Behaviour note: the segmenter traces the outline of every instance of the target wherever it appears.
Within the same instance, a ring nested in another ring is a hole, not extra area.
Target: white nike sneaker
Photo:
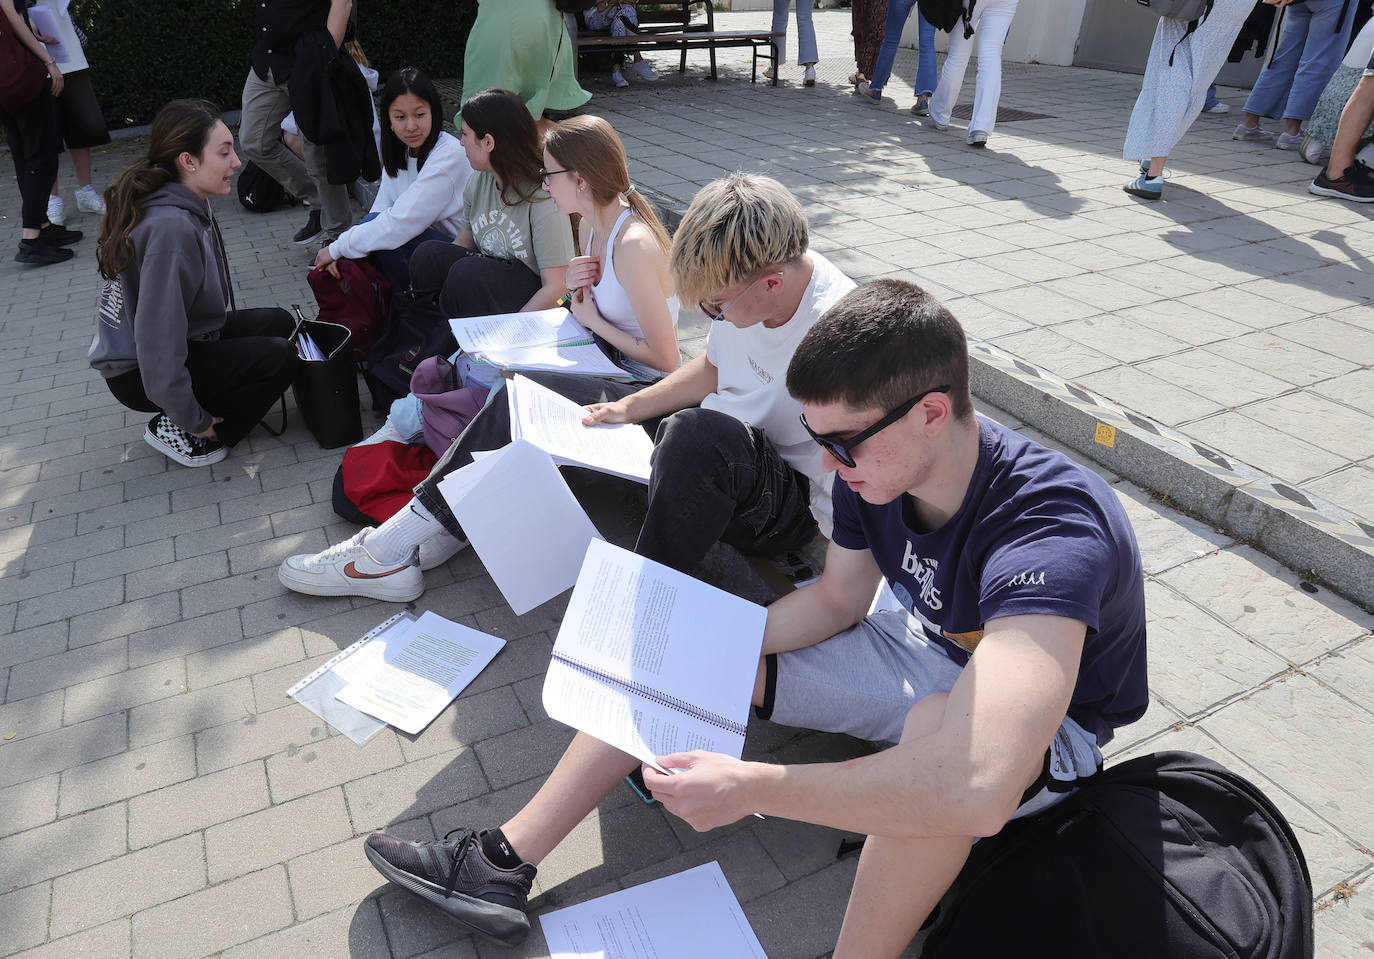
[[[299,554],[288,557],[278,568],[279,581],[290,590],[310,595],[325,596],[357,596],[393,602],[407,602],[417,599],[424,591],[423,576],[420,568],[413,560],[395,567],[379,564],[366,549],[365,539],[374,530],[369,527],[347,540],[316,554]]]
[[[421,543],[418,550],[419,567],[423,571],[428,571],[445,563],[468,546],[468,541],[454,536],[445,530],[440,532]]]

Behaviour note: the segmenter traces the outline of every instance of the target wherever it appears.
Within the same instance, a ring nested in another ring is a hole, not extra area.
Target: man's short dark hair
[[[924,391],[946,387],[956,419],[972,416],[967,341],[958,320],[932,295],[913,283],[886,278],[857,287],[834,304],[803,337],[793,356],[787,374],[787,389],[798,401],[806,403],[844,403],[852,408],[891,410]]]

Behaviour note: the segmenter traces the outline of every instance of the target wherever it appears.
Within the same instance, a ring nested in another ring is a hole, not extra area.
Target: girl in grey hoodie
[[[222,239],[209,204],[209,196],[228,194],[238,162],[231,134],[210,103],[179,99],[164,106],[153,119],[147,156],[128,166],[106,193],[107,211],[102,223],[97,254],[103,284],[89,359],[117,400],[130,409],[155,413],[145,432],[146,442],[183,466],[202,466],[217,462],[257,424],[291,382],[297,362],[291,315],[279,308],[236,310]]]

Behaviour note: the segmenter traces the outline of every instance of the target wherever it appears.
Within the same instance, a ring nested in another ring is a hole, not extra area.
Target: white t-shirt
[[[446,132],[441,132],[422,169],[416,170],[416,158],[407,154],[405,167],[393,177],[384,174],[371,212],[377,214],[373,219],[350,228],[328,247],[333,258],[361,258],[374,251],[396,249],[432,227],[454,238],[461,227],[464,189],[472,171],[459,140]]]
[[[857,285],[821,254],[807,251],[814,270],[796,312],[784,325],[770,329],[759,323],[741,330],[727,321],[712,323],[708,337],[707,358],[718,370],[718,389],[703,400],[701,407],[721,412],[762,429],[788,464],[810,480],[811,510],[824,536],[831,536],[831,490],[834,475],[821,470],[821,451],[801,424],[801,405],[786,391],[786,370],[800,340],[822,314]]]

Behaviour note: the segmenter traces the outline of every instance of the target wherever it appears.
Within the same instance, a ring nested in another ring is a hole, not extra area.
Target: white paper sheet
[[[545,451],[519,440],[452,473],[439,482],[439,489],[492,578],[515,613],[520,616],[573,586],[590,542],[601,537]]]
[[[562,307],[554,309],[451,319],[450,324],[459,345],[468,352],[519,348],[562,343],[592,343],[592,337],[588,330],[575,320],[570,311]]]
[[[552,959],[768,959],[717,862],[713,862],[583,903],[544,914],[539,919]]]
[[[591,543],[558,634],[542,693],[547,714],[653,765],[657,756],[697,748],[740,756],[766,618],[766,609],[601,540]]]
[[[65,16],[60,16],[50,6],[39,4],[28,9],[30,22],[36,32],[56,39],[56,42],[44,45],[63,73],[75,72],[89,67],[69,18]]]
[[[648,484],[653,443],[642,427],[636,424],[615,424],[589,427],[582,424],[585,408],[527,378],[516,374],[507,385],[512,439],[524,439],[547,452],[560,464],[582,466]]]
[[[486,349],[472,355],[499,369],[522,370],[540,370],[627,380],[633,379],[633,375],[613,363],[595,344],[553,344],[511,349]]]
[[[505,641],[450,621],[427,611],[407,629],[388,633],[373,639],[333,669],[349,684],[335,696],[341,702],[387,722],[408,733],[419,733],[467,686],[505,645]]]

